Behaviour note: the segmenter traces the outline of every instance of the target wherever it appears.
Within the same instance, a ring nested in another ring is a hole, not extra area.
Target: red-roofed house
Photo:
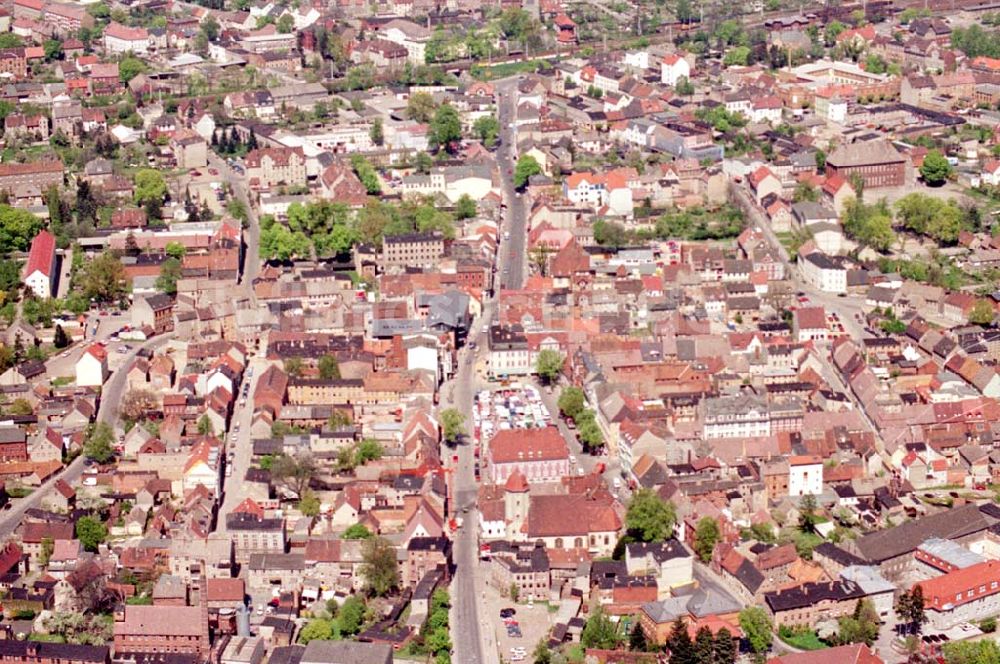
[[[947,629],[963,622],[981,619],[996,613],[996,605],[1000,592],[1000,561],[989,560],[930,579],[919,583],[923,591],[930,625],[935,629]]]
[[[769,169],[765,166],[761,166],[748,177],[748,183],[758,205],[760,205],[763,198],[771,194],[780,195],[782,191],[782,186],[778,177]]]
[[[131,52],[142,56],[148,52],[150,41],[149,33],[145,28],[137,27],[130,27],[113,21],[104,29],[103,36],[106,53],[114,54]]]
[[[76,386],[91,386],[95,387],[103,385],[109,374],[107,350],[99,344],[91,344],[81,355],[76,364]]]
[[[811,340],[822,341],[827,340],[828,328],[824,307],[804,307],[794,311],[793,326],[796,341],[803,342]]]
[[[981,183],[994,186],[1000,186],[1000,160],[993,159],[987,162],[984,166],[981,175]]]
[[[666,55],[661,62],[661,82],[666,85],[675,86],[681,77],[690,78],[691,71],[690,66],[686,59],[677,53]]]
[[[23,271],[23,278],[27,287],[31,289],[36,297],[46,299],[51,297],[54,285],[56,254],[56,244],[54,236],[46,230],[41,230],[32,241],[28,260]]]
[[[557,428],[551,427],[525,430],[501,430],[490,441],[488,451],[490,477],[494,483],[504,484],[514,471],[520,471],[529,482],[555,482],[570,474],[569,451],[565,441]]]

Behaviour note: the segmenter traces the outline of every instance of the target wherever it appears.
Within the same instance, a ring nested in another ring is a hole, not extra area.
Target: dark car
[[[501,609],[499,613],[501,618],[504,619],[510,618],[516,614],[516,610],[510,607],[506,607]]]

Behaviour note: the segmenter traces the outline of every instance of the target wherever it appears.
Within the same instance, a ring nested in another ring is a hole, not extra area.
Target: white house
[[[148,32],[145,28],[137,27],[131,27],[112,21],[105,29],[103,33],[104,50],[109,54],[122,54],[130,52],[139,55],[147,55],[150,44],[150,37]]]
[[[33,238],[28,259],[21,275],[25,284],[38,298],[44,299],[51,298],[55,280],[56,244],[54,236],[46,230],[42,230]]]
[[[661,62],[661,82],[671,86],[675,86],[681,77],[690,78],[691,71],[688,63],[686,59],[677,54],[667,54]]]
[[[847,293],[847,270],[843,259],[817,251],[803,255],[799,254],[798,263],[804,278],[813,286],[825,292],[836,293]]]
[[[818,495],[822,493],[823,483],[823,462],[818,456],[793,456],[789,458],[789,479],[788,484],[790,496]]]
[[[983,168],[980,179],[983,184],[994,186],[1000,186],[1000,160],[993,159],[987,162]]]
[[[433,375],[436,385],[440,380],[438,345],[437,339],[434,335],[424,334],[403,337],[402,343],[406,352],[407,364],[407,370],[424,370]]]
[[[782,102],[777,96],[766,96],[753,99],[751,103],[750,114],[750,119],[756,123],[780,123],[782,116]]]
[[[606,190],[603,176],[587,172],[574,173],[567,177],[563,184],[564,194],[574,204],[590,206],[596,208],[602,206],[606,201]]]
[[[422,65],[426,64],[425,54],[427,42],[430,40],[431,34],[427,28],[405,19],[393,19],[381,27],[376,34],[380,37],[403,46],[407,51],[409,61],[415,65]]]
[[[634,211],[634,204],[632,188],[628,184],[622,177],[612,174],[607,177],[606,196],[607,203],[610,215],[632,218]]]
[[[640,576],[651,573],[657,580],[658,599],[662,600],[671,597],[671,589],[690,585],[693,581],[693,565],[694,557],[684,544],[675,537],[671,537],[664,542],[650,543],[634,543],[626,545],[626,568],[629,575]]]
[[[650,53],[646,50],[640,50],[638,51],[627,51],[624,56],[623,63],[625,66],[643,70],[650,68]]]
[[[81,355],[76,364],[76,385],[83,387],[87,386],[94,387],[102,386],[109,374],[108,365],[108,358],[106,349],[101,344],[92,344]]]

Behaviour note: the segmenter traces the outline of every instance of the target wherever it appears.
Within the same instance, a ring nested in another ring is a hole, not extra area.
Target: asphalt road
[[[511,127],[516,115],[517,99],[517,79],[514,78],[496,82],[498,113],[501,129],[502,142],[497,152],[497,159],[503,181],[502,192],[506,208],[501,226],[503,240],[498,252],[497,266],[501,269],[499,281],[501,289],[516,290],[523,286],[525,274],[526,258],[527,212],[524,198],[515,189],[512,175],[516,162],[515,132]]]
[[[250,467],[252,458],[252,446],[250,433],[253,411],[253,401],[252,396],[257,380],[268,364],[263,358],[256,358],[249,362],[254,374],[248,378],[244,376],[243,384],[250,384],[249,394],[245,405],[241,406],[242,396],[237,396],[237,404],[230,422],[231,428],[225,439],[224,449],[233,453],[232,473],[223,478],[223,496],[216,528],[217,532],[226,532],[225,516],[231,512],[247,495],[239,490],[247,471]],[[234,430],[239,423],[239,432]],[[239,395],[243,394],[241,385]]]
[[[786,278],[791,281],[796,289],[808,295],[809,305],[822,305],[827,312],[836,313],[845,330],[856,343],[860,344],[863,339],[873,336],[855,319],[855,315],[864,312],[863,303],[854,297],[840,297],[835,294],[822,291],[803,279],[797,265],[792,262],[785,248],[780,242],[762,213],[753,203],[745,188],[734,185],[731,191],[738,197],[740,206],[747,214],[748,219],[756,229],[761,231],[768,242],[785,265]],[[835,386],[852,401],[870,429],[875,434],[877,446],[882,455],[886,457],[885,444],[880,431],[869,415],[864,404],[859,401],[832,364],[829,354],[820,352],[820,356],[823,361],[823,374],[829,384]]]
[[[453,606],[451,619],[454,654],[453,661],[474,664],[493,664],[498,661],[497,649],[484,647],[483,639],[486,635],[481,629],[484,616],[480,616],[483,579],[477,578],[478,566],[478,513],[476,507],[478,486],[475,480],[473,444],[470,439],[452,449],[443,449],[447,464],[451,471],[454,490],[453,513],[465,521],[454,537],[453,554],[456,570],[452,585]],[[486,335],[482,333],[482,326],[490,320],[496,303],[491,299],[485,303],[483,314],[475,323],[469,341],[476,341],[478,353],[471,350],[468,345],[460,351],[458,371],[455,378],[442,391],[441,408],[456,407],[470,422],[474,393],[474,368],[477,357],[486,355]],[[458,458],[457,465],[452,459],[456,454]]]
[[[478,486],[475,480],[473,445],[471,439],[451,449],[444,449],[445,462],[452,474],[454,500],[451,507],[453,514],[465,521],[454,537],[453,555],[456,571],[452,584],[452,605],[451,618],[454,656],[453,661],[465,664],[499,664],[500,658],[493,637],[483,627],[489,620],[481,601],[486,580],[478,577],[478,512],[476,508]],[[513,119],[516,106],[516,78],[496,82],[498,111],[503,138],[497,154],[503,184],[502,189],[507,208],[501,226],[501,237],[495,265],[503,270],[498,277],[500,289],[516,289],[522,287],[525,273],[526,218],[524,202],[514,189],[512,173],[514,166],[513,133],[509,126]],[[470,422],[475,388],[475,365],[487,356],[487,339],[482,330],[493,320],[496,304],[496,294],[484,302],[482,315],[474,323],[466,345],[459,353],[459,368],[454,379],[442,387],[441,409],[456,407]],[[468,342],[475,342],[478,350],[472,351]]]

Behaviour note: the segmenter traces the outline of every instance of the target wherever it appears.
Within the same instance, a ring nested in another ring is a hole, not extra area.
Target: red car
[[[218,175],[218,170],[214,168],[209,168],[208,171],[212,176]]]

